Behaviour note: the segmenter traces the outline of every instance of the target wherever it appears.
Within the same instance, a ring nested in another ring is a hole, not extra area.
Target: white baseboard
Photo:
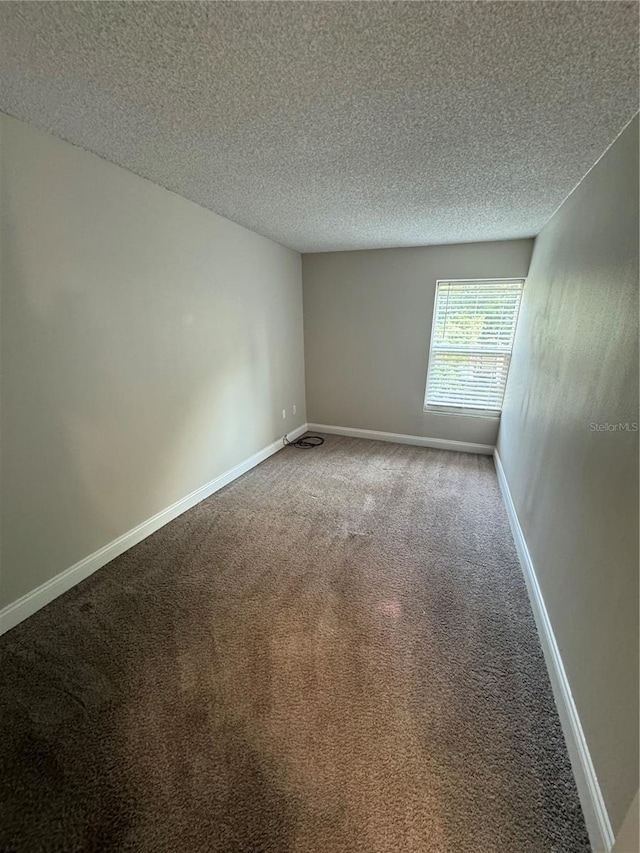
[[[184,512],[222,488],[284,447],[281,438],[251,456],[213,480],[151,517],[134,528],[83,559],[9,605],[0,610],[0,635],[8,631],[115,558]],[[294,440],[307,432],[307,425],[303,424],[288,434],[289,440]]]
[[[480,444],[419,436],[401,434],[323,424],[309,423],[308,427],[309,431],[359,438],[426,447],[445,450],[449,450],[479,454],[492,455],[494,448],[490,445]]]
[[[293,441],[309,430],[333,434],[442,449],[494,455],[497,475],[507,511],[518,555],[522,566],[566,741],[594,853],[610,853],[614,842],[614,836],[567,677],[528,549],[511,496],[498,451],[487,445],[311,423],[302,425],[288,435]],[[181,514],[239,477],[282,448],[282,440],[277,440],[229,470],[80,561],[0,611],[0,635],[9,630],[103,566]]]
[[[594,853],[610,853],[614,842],[614,835],[567,677],[533,564],[511,495],[497,448],[493,454],[498,480],[503,497],[519,559],[522,567],[529,596],[554,694],[591,843]]]

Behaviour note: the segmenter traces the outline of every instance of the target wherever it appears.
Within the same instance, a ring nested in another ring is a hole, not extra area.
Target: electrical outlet
[[[285,419],[286,419],[286,409],[283,409],[282,412],[282,418]]]
[[[292,409],[292,413],[294,416],[297,412],[297,408],[295,404],[294,404]]]

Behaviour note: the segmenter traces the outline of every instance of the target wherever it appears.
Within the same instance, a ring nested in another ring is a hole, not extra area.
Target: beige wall
[[[300,255],[259,236],[99,158],[12,119],[1,116],[2,176],[2,546],[0,605],[12,601],[217,476],[305,421]]]
[[[452,278],[526,277],[534,241],[524,240],[506,242],[313,254],[303,256],[305,351],[309,422],[495,445],[498,420],[426,413],[423,409],[436,280]]]
[[[636,792],[635,796],[629,809],[619,832],[616,838],[613,853],[636,853],[640,848],[640,808],[639,801],[640,793]]]
[[[540,584],[614,830],[618,830],[638,786],[638,432],[626,431],[593,431],[592,424],[636,423],[638,416],[638,126],[636,119],[553,217],[537,239],[522,305],[498,445],[504,469]]]

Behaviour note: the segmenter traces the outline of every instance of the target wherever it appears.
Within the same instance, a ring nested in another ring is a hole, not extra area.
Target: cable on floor
[[[301,449],[310,449],[324,444],[324,438],[317,435],[306,435],[294,441],[288,441],[286,434],[283,438],[283,444],[286,446],[295,447]]]

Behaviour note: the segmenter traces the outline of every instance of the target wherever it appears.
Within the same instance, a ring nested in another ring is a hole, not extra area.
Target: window
[[[473,281],[437,281],[425,400],[425,411],[435,410],[459,411],[470,414],[498,414],[501,410],[508,373],[523,285],[523,280],[479,280]]]

